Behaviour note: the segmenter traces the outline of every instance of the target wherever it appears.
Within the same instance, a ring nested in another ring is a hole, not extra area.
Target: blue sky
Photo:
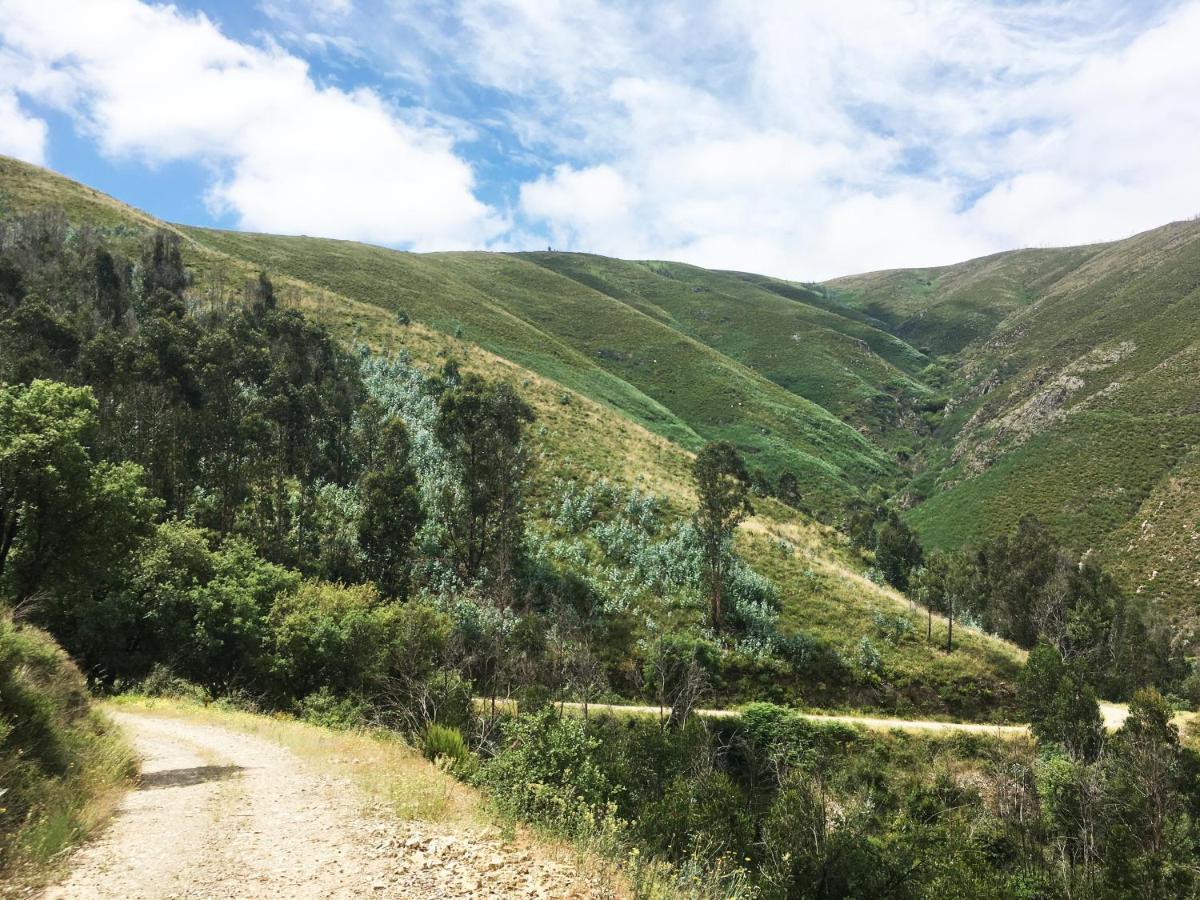
[[[356,239],[409,249],[561,247],[638,258],[669,258],[809,280],[876,268],[945,263],[1006,248],[1112,239],[1200,212],[1200,102],[1200,0],[1053,2],[710,0],[627,2],[582,0],[342,0],[146,3],[136,0],[0,0],[0,151],[48,166],[167,219],[197,224]]]

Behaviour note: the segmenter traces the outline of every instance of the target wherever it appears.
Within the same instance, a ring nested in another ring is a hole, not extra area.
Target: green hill
[[[318,239],[269,236],[186,228],[185,233],[201,246],[294,277],[349,298],[410,316],[413,320],[467,340],[613,408],[654,431],[693,450],[712,438],[734,440],[756,468],[773,480],[790,470],[810,493],[835,506],[854,495],[862,483],[895,480],[900,469],[885,452],[820,405],[784,389],[736,359],[720,353],[644,310],[519,256],[489,253],[409,254],[366,245]]]
[[[816,403],[885,445],[901,434],[896,428],[913,422],[913,410],[930,402],[934,394],[916,375],[929,361],[906,343],[848,313],[829,306],[821,292],[783,282],[665,262],[632,263],[596,256],[566,253],[530,253],[524,257],[655,317],[662,323],[748,366],[784,389]]]
[[[7,217],[61,208],[70,227],[131,248],[153,228],[167,227],[184,237],[188,303],[199,311],[240,303],[246,280],[268,271],[282,305],[309,314],[345,343],[404,353],[423,371],[437,370],[451,357],[469,371],[512,382],[538,413],[531,436],[538,463],[531,505],[538,552],[556,567],[633,603],[631,623],[613,635],[614,666],[622,666],[646,627],[697,630],[698,613],[637,584],[636,573],[590,534],[567,533],[556,521],[570,492],[615,481],[624,492],[658,494],[664,522],[683,522],[694,507],[689,452],[708,438],[734,439],[755,471],[772,481],[785,471],[797,475],[805,504],[838,516],[846,503],[877,481],[900,486],[907,473],[879,435],[889,422],[902,422],[933,395],[918,375],[927,361],[919,353],[818,289],[750,276],[661,263],[632,263],[571,255],[462,253],[410,254],[349,242],[235,233],[168,225],[43,169],[0,160],[0,208]],[[1014,680],[1023,655],[1009,644],[959,628],[954,653],[932,652],[903,597],[865,577],[870,564],[836,530],[765,496],[735,542],[746,563],[771,579],[780,596],[780,630],[812,644],[799,646],[805,671],[739,651],[731,654],[712,696],[717,703],[766,698],[812,704],[996,718],[1011,716]],[[787,357],[769,366],[772,354],[786,352],[805,376],[789,380]],[[727,319],[725,329],[705,329],[704,315]],[[922,439],[894,428],[906,446]],[[944,641],[944,625],[937,622],[933,641]],[[854,386],[844,397],[839,382]]]
[[[670,469],[655,485],[668,496],[686,498],[686,452],[713,438],[735,441],[765,485],[790,472],[799,482],[801,506],[835,519],[875,482],[906,497],[910,520],[931,546],[959,546],[1008,530],[1024,511],[1035,512],[1070,546],[1097,552],[1133,589],[1179,608],[1200,590],[1196,538],[1200,530],[1200,222],[1171,224],[1125,240],[1074,248],[1018,250],[944,267],[866,273],[814,286],[663,261],[626,261],[578,253],[407,253],[351,242],[171,226],[184,236],[196,294],[218,303],[237,293],[246,276],[265,269],[280,285],[289,303],[307,309],[347,341],[387,346],[420,344],[429,366],[449,354],[501,364],[523,383],[535,384],[548,421],[573,420],[556,431],[554,454],[574,462],[563,470],[634,476],[638,468],[608,457],[613,453]],[[114,241],[130,243],[161,222],[50,172],[0,158],[0,209],[9,215],[56,207]],[[571,407],[570,396],[596,404]]]
[[[1199,587],[1196,537],[1200,511],[1195,474],[1200,438],[1200,221],[1174,223],[1118,242],[1079,248],[1017,251],[940,269],[893,271],[840,279],[830,284],[842,301],[888,322],[897,333],[947,356],[958,379],[944,424],[926,449],[928,469],[911,485],[916,505],[909,518],[929,542],[955,546],[1008,529],[1023,511],[1033,511],[1078,550],[1095,550],[1139,593],[1163,598],[1174,608],[1194,598]]]

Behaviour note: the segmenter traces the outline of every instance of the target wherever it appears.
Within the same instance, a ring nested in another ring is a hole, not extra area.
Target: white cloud
[[[634,191],[619,173],[609,166],[602,165],[580,170],[564,165],[556,168],[553,175],[523,184],[520,189],[520,206],[529,216],[549,222],[554,243],[575,244],[592,241],[600,233],[623,233],[631,227],[629,217],[636,199]]]
[[[34,164],[44,164],[46,159],[47,126],[44,121],[23,111],[15,93],[10,89],[0,89],[0,154],[10,155]]]
[[[262,6],[291,51],[232,42],[205,18],[124,0],[0,0],[0,42],[21,56],[22,78],[0,83],[0,115],[38,127],[16,104],[22,96],[70,111],[108,155],[148,160],[199,159],[216,172],[209,199],[249,228],[325,234],[426,248],[541,244],[635,257],[663,257],[810,279],[887,266],[935,264],[1017,246],[1073,243],[1113,238],[1200,212],[1200,102],[1200,0],[1060,2],[1056,0],[795,2],[787,0],[499,0],[264,0]],[[358,81],[378,76],[378,92],[320,87],[296,52],[352,58]],[[511,220],[478,200],[477,171],[514,202]],[[414,108],[395,108],[383,99],[385,89],[421,98]],[[23,139],[36,152],[37,132]]]
[[[1016,246],[1073,243],[1118,237],[1200,211],[1200,106],[1193,97],[1200,74],[1200,0],[1130,5],[1116,1],[1088,4],[867,0],[846,4],[758,0],[665,0],[652,10],[635,3],[532,3],[527,0],[454,0],[442,5],[429,74],[453,67],[458,78],[511,93],[508,115],[522,142],[558,159],[552,171],[532,179],[519,193],[525,226],[578,249],[643,256],[674,256],[701,263],[813,278],[885,266],[934,264]],[[620,186],[620,215],[596,200],[605,183]],[[403,21],[408,3],[392,8]]]
[[[274,46],[256,47],[230,40],[204,15],[189,16],[171,7],[155,7],[129,0],[0,0],[0,34],[9,51],[31,72],[51,70],[57,77],[22,84],[22,92],[68,111],[109,157],[138,157],[151,164],[175,160],[201,160],[217,174],[208,199],[216,206],[234,212],[242,228],[342,237],[427,249],[481,245],[499,233],[504,225],[474,194],[474,175],[443,130],[412,123],[368,89],[349,92],[316,85],[303,61]]]

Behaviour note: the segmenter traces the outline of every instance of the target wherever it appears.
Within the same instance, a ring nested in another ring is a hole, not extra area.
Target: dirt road
[[[568,865],[518,851],[480,833],[425,823],[404,824],[364,808],[364,802],[352,782],[314,772],[288,749],[266,740],[213,725],[174,718],[123,712],[113,715],[129,733],[143,761],[140,785],[129,793],[107,830],[71,858],[69,878],[44,892],[44,898],[320,898],[585,897],[592,892],[576,884]]]
[[[896,730],[918,732],[965,732],[1007,737],[1025,736],[1031,733],[1027,725],[1006,725],[919,719],[907,719],[845,714],[797,712],[802,718],[816,722],[840,723],[875,730]],[[590,712],[646,716],[660,716],[664,712],[657,706],[593,704],[589,706]],[[1111,732],[1120,728],[1128,714],[1128,704],[1101,701],[1099,705],[1105,727]],[[702,709],[694,710],[697,715],[715,718],[738,715],[738,709]],[[1174,722],[1182,729],[1191,721],[1198,717],[1196,713],[1179,712],[1175,715]],[[583,706],[578,703],[565,703],[565,708],[580,712]],[[487,701],[476,700],[483,707]]]
[[[961,731],[999,736],[1012,736],[1027,735],[1029,731],[1026,725],[1003,725],[918,719],[907,719],[854,715],[796,712],[800,717],[817,722],[838,723],[863,727],[874,730],[893,730],[929,732]],[[656,706],[599,704],[594,703],[589,705],[591,713],[607,713],[619,715],[659,716],[665,713]],[[713,718],[734,716],[739,714],[738,709],[709,709],[701,708],[694,711],[696,715]],[[582,711],[582,704],[569,702],[562,705],[573,711]]]

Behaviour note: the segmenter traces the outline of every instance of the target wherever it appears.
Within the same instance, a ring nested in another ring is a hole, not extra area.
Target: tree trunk
[[[954,607],[953,600],[949,599],[948,603],[947,626],[947,652],[952,652],[953,648],[952,644],[953,634],[953,625]]]

